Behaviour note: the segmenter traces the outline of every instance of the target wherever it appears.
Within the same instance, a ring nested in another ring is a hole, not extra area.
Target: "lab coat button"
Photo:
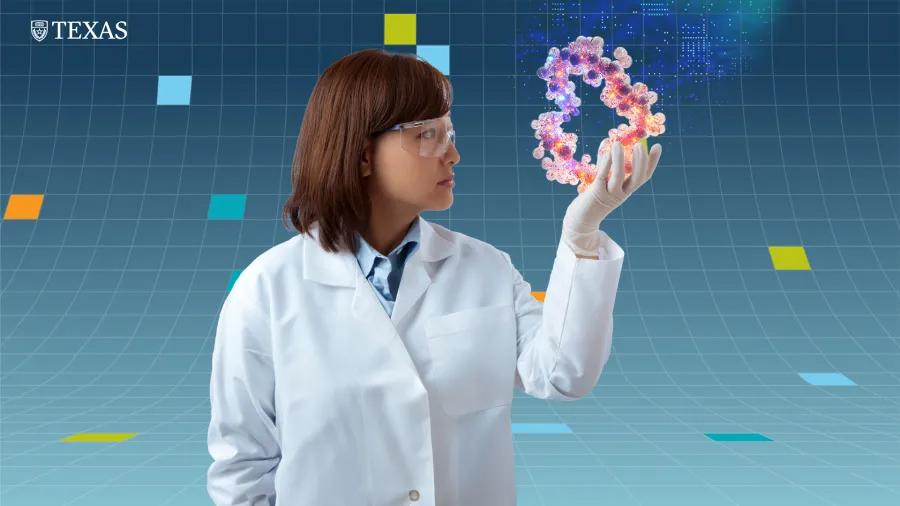
[[[414,501],[418,501],[420,497],[419,491],[414,489],[409,491],[409,496],[410,500]]]

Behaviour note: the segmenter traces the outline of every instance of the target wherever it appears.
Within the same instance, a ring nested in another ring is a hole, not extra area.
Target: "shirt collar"
[[[361,234],[357,233],[358,243],[358,247],[356,253],[356,257],[364,275],[368,276],[372,269],[376,258],[379,257],[387,260],[387,257],[375,249],[365,240]],[[406,251],[405,256],[408,257],[411,253],[417,249],[420,238],[420,234],[419,219],[417,218],[412,224],[404,238],[397,247],[390,252],[389,256],[395,255],[403,250],[407,243],[413,243]]]

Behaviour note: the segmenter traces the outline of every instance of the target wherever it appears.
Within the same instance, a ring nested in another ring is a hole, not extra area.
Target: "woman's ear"
[[[372,161],[374,157],[373,149],[373,145],[371,140],[367,140],[362,153],[360,167],[362,177],[367,177],[371,175],[372,171]]]

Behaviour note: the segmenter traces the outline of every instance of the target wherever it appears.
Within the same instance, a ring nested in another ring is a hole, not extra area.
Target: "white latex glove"
[[[615,142],[610,153],[600,158],[598,149],[599,160],[596,178],[584,191],[575,197],[568,207],[563,220],[563,238],[576,255],[591,258],[599,258],[598,250],[603,237],[597,232],[601,222],[652,176],[661,154],[661,146],[656,144],[647,152],[641,142],[633,145],[632,172],[626,177],[624,173],[624,155],[621,143]]]

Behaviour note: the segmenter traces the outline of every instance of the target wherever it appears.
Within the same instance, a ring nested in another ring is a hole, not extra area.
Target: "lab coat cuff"
[[[600,260],[613,261],[624,257],[624,251],[617,243],[610,238],[606,232],[598,229],[588,233],[575,232],[564,228],[557,250],[557,256],[568,258],[572,261],[580,259],[575,255],[590,256],[598,256],[598,259],[581,259],[587,261],[595,261]],[[586,243],[591,246],[586,248]]]

